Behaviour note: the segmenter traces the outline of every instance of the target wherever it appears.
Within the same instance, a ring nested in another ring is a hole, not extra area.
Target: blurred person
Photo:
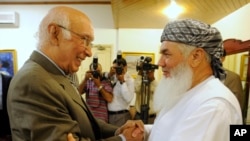
[[[156,89],[154,95],[154,110],[158,113],[153,125],[145,125],[145,140],[152,141],[225,141],[229,141],[230,133],[229,127],[233,124],[242,124],[242,117],[239,103],[233,93],[221,82],[225,77],[225,75],[220,58],[223,52],[221,33],[215,28],[198,20],[190,19],[183,19],[169,22],[165,27],[162,34],[160,51],[161,55],[158,64],[162,68],[163,76]]]
[[[153,124],[154,120],[156,116],[156,112],[153,109],[153,96],[155,89],[157,85],[157,83],[154,76],[155,70],[154,69],[146,71],[147,75],[146,73],[150,86],[149,84],[150,90],[149,94],[150,94],[149,98],[149,102],[148,104],[149,108],[148,112],[148,116],[147,121],[148,119],[148,124]],[[142,74],[143,75],[141,71],[139,71],[138,74],[137,78],[135,80],[135,84],[136,100],[135,104],[136,112],[135,119],[141,119],[141,100],[142,94],[146,94],[145,93],[141,93],[142,78]]]
[[[46,16],[41,21],[39,29],[39,39],[37,49],[33,51],[30,57],[13,78],[10,84],[7,100],[7,107],[11,125],[12,139],[15,141],[25,141],[29,140],[36,141],[54,140],[61,141],[68,139],[69,136],[76,140],[87,141],[107,140],[111,141],[132,140],[142,140],[143,136],[143,129],[139,129],[141,121],[130,122],[121,128],[116,127],[94,118],[91,112],[85,102],[81,97],[76,87],[72,81],[71,75],[77,72],[83,60],[92,55],[91,48],[91,43],[94,38],[93,27],[90,20],[87,15],[78,10],[64,6],[56,6],[50,10]],[[130,133],[138,129],[136,136]],[[118,129],[120,134],[114,134]]]
[[[11,75],[8,71],[8,69],[10,66],[9,62],[6,60],[0,60],[1,61],[0,64],[0,73],[6,75],[11,76]]]
[[[244,103],[244,96],[242,82],[240,76],[236,73],[225,68],[224,69],[226,73],[226,77],[224,81],[224,83],[234,94],[237,98],[240,104],[241,108],[242,112],[243,111]],[[221,58],[221,60],[223,63],[225,59],[227,54],[226,55],[226,51],[224,48],[223,53],[223,54]]]
[[[9,119],[7,111],[7,103],[6,105],[7,99],[7,94],[10,82],[12,78],[12,76],[6,74],[0,71],[0,141],[11,141],[11,132],[10,128]],[[3,64],[1,60],[0,61],[0,70]]]
[[[102,73],[102,68],[101,64],[98,63],[97,69],[94,71],[92,71],[93,65],[93,63],[91,63],[90,66],[89,71],[86,72],[84,80],[81,83],[78,89],[79,89],[80,94],[86,93],[86,102],[93,114],[96,118],[101,119],[106,122],[108,122],[108,112],[107,103],[111,102],[113,98],[113,95],[112,90],[113,92],[112,86],[110,81],[101,75]]]
[[[131,75],[127,72],[127,64],[126,59],[122,58],[120,59],[115,59],[109,73],[105,73],[105,77],[109,78],[111,80],[113,87],[113,98],[112,102],[108,103],[108,105],[109,123],[118,126],[120,126],[127,122],[126,121],[131,119],[131,116],[129,112],[129,107],[132,100],[134,96],[134,80]]]

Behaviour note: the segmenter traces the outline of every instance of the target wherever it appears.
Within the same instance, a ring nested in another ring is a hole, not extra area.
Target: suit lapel
[[[56,80],[65,91],[67,91],[67,94],[77,103],[83,108],[86,110],[86,108],[81,99],[81,97],[77,92],[73,86],[71,84],[68,78],[62,74],[62,72],[50,61],[44,56],[38,52],[37,51],[33,51],[32,55],[30,56],[30,60],[31,60],[37,63],[42,66],[45,70],[52,74],[51,76]]]
[[[64,75],[63,74],[55,65],[44,56],[36,51],[33,51],[32,56],[31,54],[30,60],[31,60],[39,64],[50,73],[53,75],[51,75],[59,84],[67,93],[75,102],[81,106],[87,115],[91,123],[92,128],[95,135],[96,140],[101,139],[101,132],[97,122],[88,108],[85,102],[80,95],[77,90],[67,77]]]

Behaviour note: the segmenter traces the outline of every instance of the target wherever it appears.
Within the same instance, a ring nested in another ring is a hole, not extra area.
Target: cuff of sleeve
[[[120,136],[122,140],[122,141],[126,141],[126,139],[124,135],[122,134],[117,135]]]

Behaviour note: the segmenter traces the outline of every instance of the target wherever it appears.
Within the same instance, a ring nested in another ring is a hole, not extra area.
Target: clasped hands
[[[126,139],[126,141],[143,141],[144,139],[144,125],[142,121],[140,120],[128,120],[125,124],[118,129],[117,130],[115,134],[116,135],[122,134]],[[72,134],[70,133],[69,132],[67,139],[69,141],[75,141],[75,140]]]
[[[116,135],[123,134],[126,139],[126,141],[143,141],[144,137],[144,125],[142,121],[140,120],[128,120],[125,124],[118,129],[115,134]]]

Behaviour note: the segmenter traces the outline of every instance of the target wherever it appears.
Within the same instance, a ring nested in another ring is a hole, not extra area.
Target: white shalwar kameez
[[[230,133],[229,129],[231,124],[242,124],[242,119],[241,110],[238,102],[236,98],[232,92],[221,83],[218,79],[212,76],[193,88],[184,94],[183,98],[178,102],[175,106],[168,110],[162,110],[159,114],[155,120],[154,125],[145,125],[145,140],[152,141],[229,141]]]

